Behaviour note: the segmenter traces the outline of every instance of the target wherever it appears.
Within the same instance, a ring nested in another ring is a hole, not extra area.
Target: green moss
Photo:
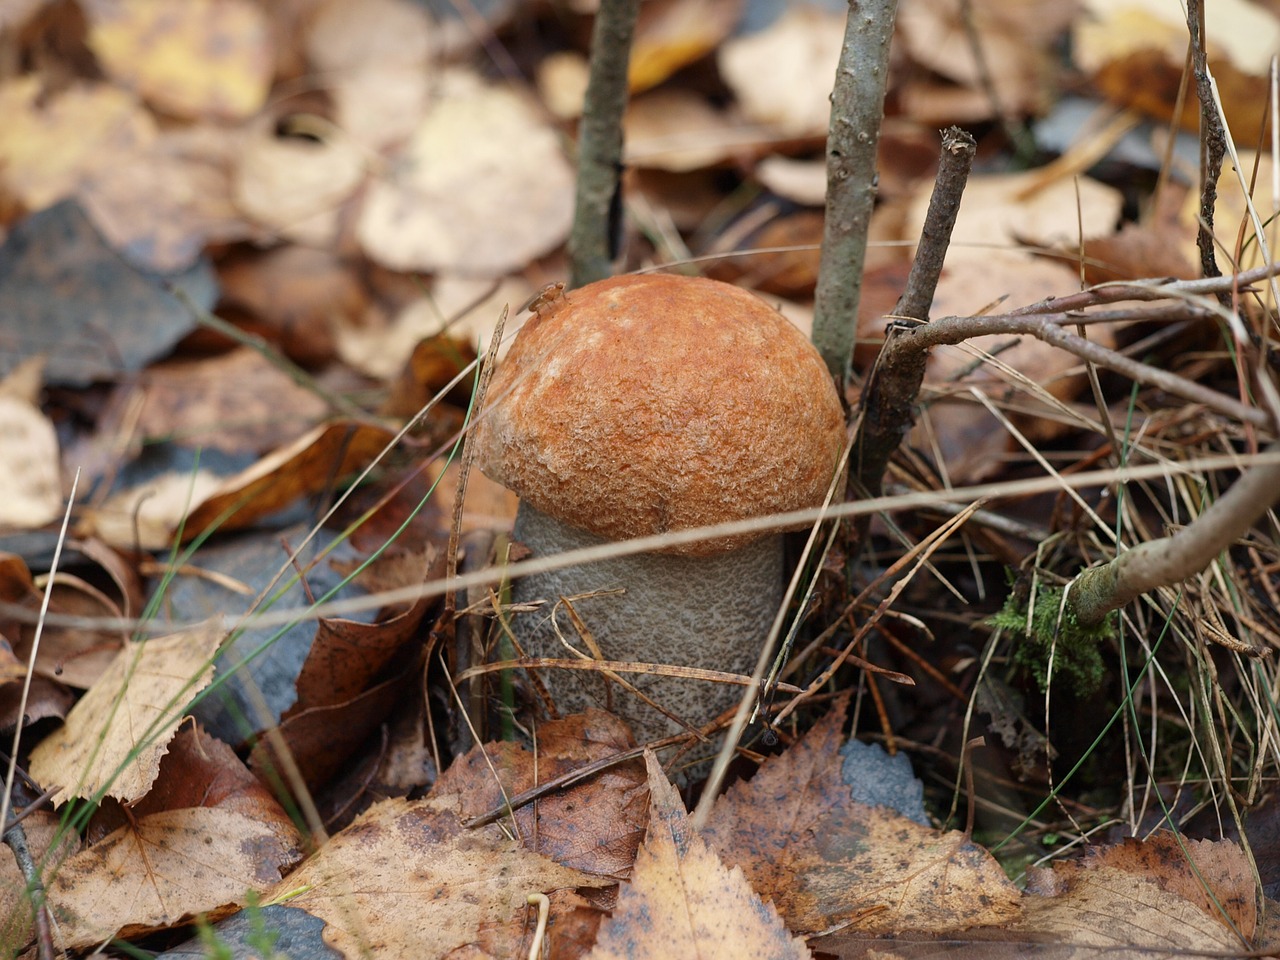
[[[1113,615],[1094,627],[1080,624],[1070,604],[1062,611],[1063,587],[1042,585],[1038,587],[1029,630],[1027,614],[1030,589],[1024,585],[1012,590],[1002,609],[991,618],[991,624],[1023,639],[1015,647],[1014,662],[1030,671],[1042,691],[1047,690],[1050,678],[1050,656],[1053,656],[1052,677],[1067,680],[1073,693],[1082,698],[1096,692],[1106,673],[1100,650],[1101,645],[1115,636]]]

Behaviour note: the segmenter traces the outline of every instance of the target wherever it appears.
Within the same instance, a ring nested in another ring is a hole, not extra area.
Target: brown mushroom
[[[538,557],[586,546],[817,506],[840,466],[845,430],[842,409],[825,364],[806,338],[776,310],[751,293],[721,282],[668,275],[621,276],[589,285],[542,307],[523,328],[490,385],[488,404],[474,436],[480,468],[521,496],[514,535]],[[558,599],[625,587],[625,591],[573,602],[607,659],[671,664],[750,674],[782,597],[784,582],[782,533],[771,532],[716,539],[524,577],[514,586],[517,601],[546,600],[542,612],[517,617],[516,631],[530,656],[572,658],[564,643],[585,649]],[[540,675],[563,713],[606,704],[630,723],[642,743],[682,729],[633,695],[589,671],[546,670]],[[682,721],[697,728],[739,700],[741,686],[630,673],[626,678]]]

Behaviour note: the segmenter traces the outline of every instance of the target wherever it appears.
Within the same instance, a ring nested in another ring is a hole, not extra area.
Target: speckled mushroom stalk
[[[495,376],[475,438],[480,469],[522,497],[513,535],[539,557],[585,546],[817,506],[837,471],[845,434],[842,408],[823,361],[804,336],[765,301],[732,285],[696,278],[652,275],[615,278],[589,285],[545,306],[525,325]],[[625,595],[602,595],[573,602],[606,658],[707,668],[749,675],[781,599],[784,582],[782,535],[775,533],[707,541],[525,577],[515,584],[516,601],[547,600],[540,612],[517,617],[515,628],[529,656],[571,658],[565,643],[588,652],[558,599],[625,588]],[[677,733],[683,728],[617,685],[585,671],[547,670],[540,674],[563,714],[594,705],[611,709],[629,722],[641,742]],[[688,725],[701,726],[738,701],[741,686],[630,673],[626,678]]]

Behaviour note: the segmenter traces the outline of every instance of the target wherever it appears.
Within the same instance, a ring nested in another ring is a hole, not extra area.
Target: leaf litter
[[[1,412],[0,526],[44,539],[0,541],[0,598],[34,610],[69,472],[87,463],[92,493],[78,508],[69,569],[54,579],[53,614],[130,619],[157,597],[176,620],[183,581],[217,585],[200,603],[234,617],[284,569],[298,574],[292,606],[305,606],[370,559],[367,590],[399,589],[441,577],[453,488],[413,524],[426,490],[420,461],[452,444],[468,405],[465,370],[501,310],[562,277],[572,204],[571,124],[579,109],[588,4],[568,5],[557,22],[516,4],[463,22],[408,0],[329,0],[266,7],[237,0],[202,0],[169,8],[139,0],[91,0],[73,12],[33,4],[4,13],[20,46],[56,40],[2,78],[0,288],[0,371],[42,370]],[[502,627],[470,651],[426,603],[391,605],[361,621],[328,616],[281,637],[203,630],[145,639],[122,630],[50,623],[18,716],[32,638],[27,616],[0,620],[0,725],[30,724],[22,758],[37,784],[102,802],[30,813],[24,823],[45,875],[59,946],[83,952],[116,935],[163,946],[198,918],[312,915],[312,949],[401,956],[526,956],[539,937],[552,956],[919,956],[938,946],[977,957],[1053,947],[1063,956],[1232,953],[1271,935],[1241,847],[1143,829],[1141,839],[1100,836],[1079,859],[1028,867],[1016,886],[979,837],[927,819],[911,773],[868,773],[847,749],[845,700],[730,787],[700,833],[653,755],[639,760],[630,732],[605,712],[536,722],[510,707],[535,698],[518,684],[452,691],[439,666],[461,675],[470,656],[510,660]],[[630,267],[708,254],[712,273],[792,300],[788,314],[805,315],[817,264],[805,249],[821,239],[822,144],[843,11],[796,3],[770,14],[727,0],[650,2],[638,33],[627,143]],[[1073,28],[1075,65],[1102,102],[1170,118],[1174,103],[1160,84],[1126,80],[1181,71],[1181,27],[1152,12],[1026,3],[903,3],[881,185],[868,278],[867,339],[879,339],[931,186],[935,125],[1026,117],[1050,108],[1064,64],[1055,40]],[[1079,285],[1081,249],[1092,280],[1189,273],[1198,221],[1194,192],[1118,229],[1132,197],[1064,165],[973,179],[933,313],[967,313],[1069,293]],[[1043,447],[1096,415],[1078,362],[1028,342],[934,360],[917,445],[939,458],[953,484],[998,475],[1019,451],[1014,431]],[[1277,33],[1272,12],[1226,6],[1235,29],[1210,54],[1233,125],[1254,123],[1266,86],[1245,41]],[[302,528],[284,524],[323,516],[347,477],[370,469],[363,494],[331,520],[379,533],[342,559],[292,559]],[[511,498],[474,477],[461,511],[469,551],[510,530]],[[238,656],[259,648],[288,662],[252,676],[230,721],[214,696],[180,709]],[[22,876],[4,860],[0,925],[6,950],[27,950],[33,936]],[[630,757],[587,780],[551,790],[485,827],[468,824],[518,796],[621,754]],[[261,565],[225,568],[204,548],[169,555],[175,543],[226,545],[236,530]],[[466,729],[488,704],[504,704],[506,739]],[[520,614],[482,587],[467,602],[496,621]],[[950,678],[961,684],[973,651],[944,640]],[[1224,223],[1244,217],[1230,170],[1222,181]],[[280,801],[323,809],[301,835]],[[403,520],[412,532],[384,563],[372,557]],[[215,307],[239,325],[234,343],[201,314]],[[969,55],[965,8],[984,43],[985,63]],[[1127,17],[1136,46],[1120,46],[1107,17]],[[458,471],[435,461],[423,471],[448,487]],[[890,789],[872,799],[858,789],[859,771]],[[426,415],[387,456],[395,431],[423,409]],[[543,104],[504,64],[540,79]],[[536,895],[546,895],[547,932],[536,934]],[[151,455],[159,465],[148,478],[133,470]],[[1126,334],[1093,326],[1109,345]]]

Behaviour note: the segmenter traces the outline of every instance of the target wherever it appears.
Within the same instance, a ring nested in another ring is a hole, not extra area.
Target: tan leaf
[[[1105,864],[1082,869],[1072,863],[1060,872],[1055,864],[1055,888],[1051,896],[1027,896],[1021,917],[1007,927],[1010,937],[1028,936],[1046,938],[1056,942],[1107,949],[1107,957],[1153,960],[1203,952],[1238,956],[1243,944],[1225,925],[1176,893],[1165,891],[1156,881]]]
[[[326,921],[325,941],[350,957],[369,951],[378,957],[411,960],[439,956],[476,939],[480,926],[524,917],[528,894],[603,885],[607,882],[560,865],[528,850],[494,826],[468,830],[458,822],[455,798],[418,800],[389,800],[372,807],[276,888],[277,896],[303,891],[288,902]]]
[[[35,529],[61,517],[63,504],[57,436],[52,424],[36,405],[14,396],[0,396],[0,489],[5,492],[0,498],[0,528]]]
[[[617,879],[630,874],[647,816],[646,776],[638,761],[617,765],[589,779],[521,808],[515,816],[516,829],[530,848],[558,862],[592,874]],[[432,796],[458,794],[461,812],[475,817],[503,804],[504,800],[538,784],[635,746],[633,737],[620,719],[603,711],[591,709],[582,714],[539,725],[537,754],[510,742],[492,743],[472,750],[454,762],[436,783]]]
[[[275,451],[241,473],[224,481],[190,513],[183,528],[184,537],[190,539],[214,524],[224,530],[242,528],[307,494],[327,487],[334,478],[343,476],[366,464],[379,452],[392,436],[390,431],[378,426],[338,422],[317,427],[292,443]]]
[[[65,725],[31,751],[30,772],[39,783],[63,785],[59,798],[91,797],[101,792],[128,802],[144,796],[155,780],[163,754],[183,715],[182,707],[213,679],[212,657],[224,635],[220,622],[210,621],[194,629],[149,641],[128,643],[97,682],[69,714]]]
[[[138,378],[143,400],[136,427],[148,438],[164,438],[185,446],[210,447],[231,452],[259,452],[289,441],[309,429],[328,411],[328,405],[312,391],[306,389],[254,350],[244,347],[216,357],[164,362],[151,366]]]
[[[0,856],[0,956],[17,957],[33,935],[31,902],[26,890],[26,881],[12,855]],[[33,858],[47,869],[53,868],[74,854],[79,844],[79,839],[75,832],[64,828],[56,814],[46,810],[37,810],[23,821],[27,843]]]
[[[761,900],[750,888],[740,869],[726,869],[704,839],[693,832],[681,801],[651,752],[646,754],[651,798],[650,825],[630,882],[622,888],[614,915],[603,926],[588,960],[640,960],[644,958],[699,957],[705,960],[765,958],[806,958],[811,955],[801,940],[790,936],[772,905]]]
[[[828,11],[811,4],[795,4],[765,30],[729,39],[719,47],[718,62],[722,75],[736,96],[746,119],[773,129],[784,136],[825,136],[831,113],[829,96],[840,52],[846,17],[845,10]]]
[[[271,79],[273,58],[267,22],[260,7],[245,0],[186,0],[178,5],[161,0],[90,0],[86,5],[90,23],[89,43],[107,73],[124,85],[133,88],[161,110],[184,118],[206,117],[235,120],[249,117],[264,104]]]
[[[439,96],[419,124],[403,155],[395,162],[389,175],[371,184],[356,230],[364,251],[382,266],[405,271],[448,271],[492,277],[520,268],[563,242],[569,232],[573,202],[572,174],[555,134],[521,96],[509,88],[485,85],[472,75],[456,70],[441,77]]]
[[[31,75],[0,86],[0,113],[7,119],[0,127],[0,178],[29,210],[40,210],[72,194],[83,177],[95,167],[150,143],[157,135],[154,121],[134,96],[105,84],[75,84],[59,95],[42,101],[40,77]]]
[[[889,808],[856,803],[842,773],[841,734],[845,704],[840,703],[788,752],[767,761],[751,780],[734,786],[717,804],[707,836],[727,864],[739,865],[760,895],[772,898],[791,929],[813,932],[849,922],[857,930],[932,933],[960,931],[970,927],[1004,922],[1015,914],[1020,895],[991,856],[956,832],[944,834],[916,823]]]
[[[263,890],[278,881],[281,868],[295,858],[296,836],[281,835],[279,823],[264,823],[262,818],[214,806],[171,810],[153,814],[120,829],[65,862],[47,886],[50,909],[71,947],[86,948],[118,934],[127,936],[172,926],[200,913],[243,902],[246,890]]]
[[[244,136],[233,178],[233,191],[236,204],[244,214],[268,230],[293,241],[319,247],[331,247],[337,234],[339,209],[364,180],[366,159],[349,137],[325,125],[322,137],[279,136],[272,122],[256,123]]]

